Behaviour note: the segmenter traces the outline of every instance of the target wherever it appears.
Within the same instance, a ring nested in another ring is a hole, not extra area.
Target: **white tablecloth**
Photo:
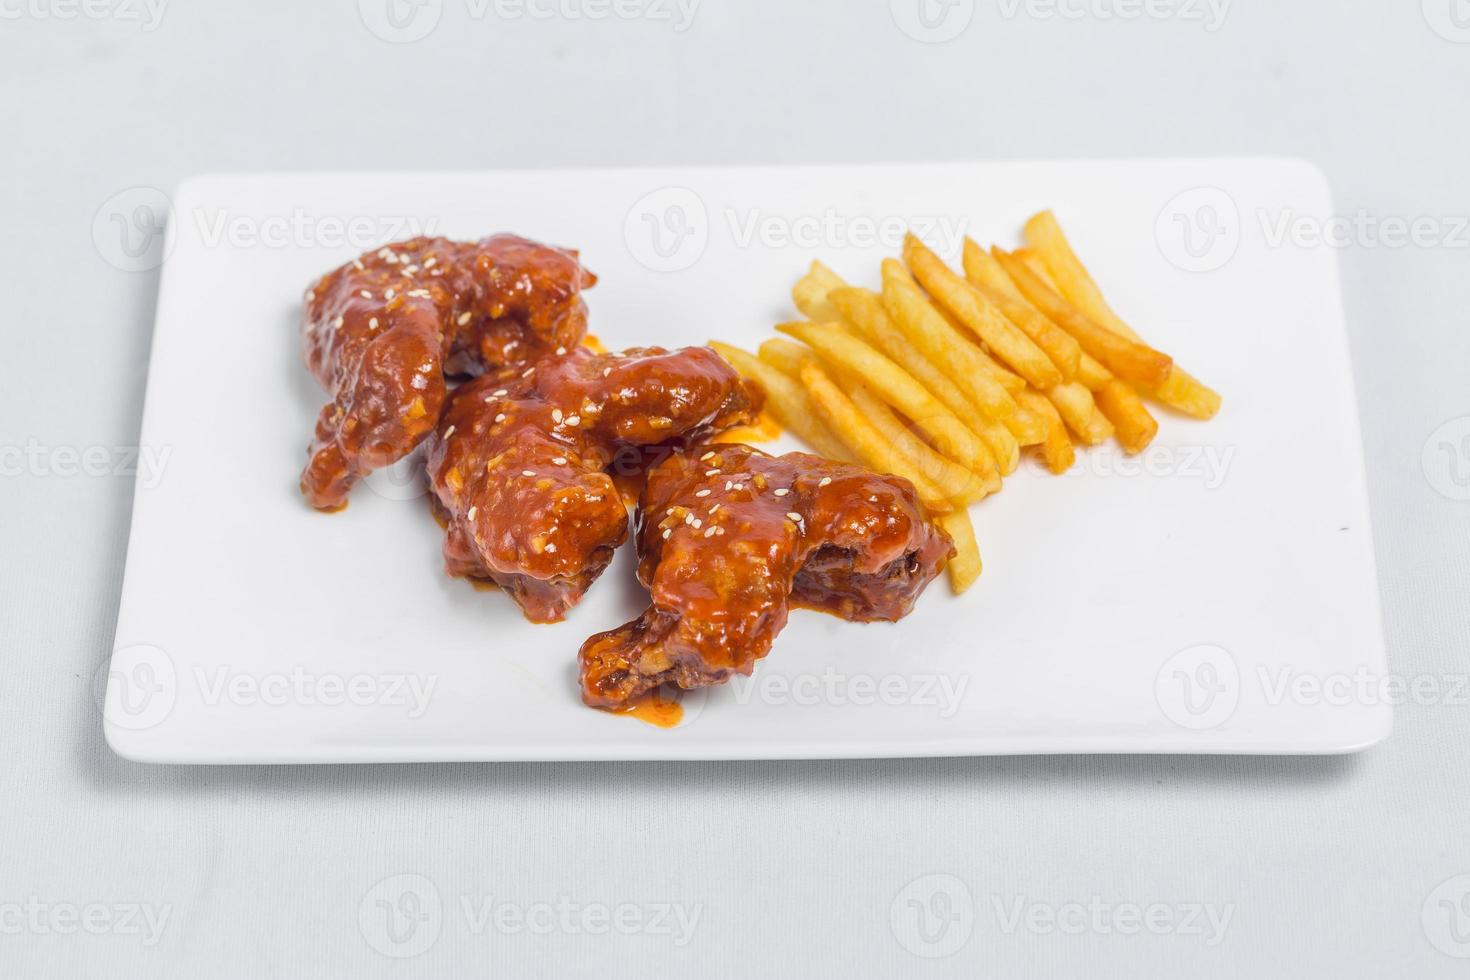
[[[778,0],[427,0],[389,15],[385,0],[216,4],[137,0],[8,0],[0,5],[0,267],[5,299],[0,328],[0,641],[9,675],[0,687],[0,974],[11,977],[510,976],[1193,976],[1463,977],[1470,936],[1470,706],[1464,689],[1470,514],[1469,276],[1470,130],[1463,124],[1470,32],[1451,17],[1455,0],[1255,3],[1197,0],[929,0],[789,2]],[[103,743],[92,678],[109,653],[128,529],[132,479],[116,472],[137,440],[157,279],[94,243],[94,222],[115,195],[209,171],[530,167],[573,164],[773,162],[1219,154],[1300,154],[1323,164],[1350,224],[1341,257],[1368,461],[1388,644],[1394,673],[1438,682],[1438,696],[1399,707],[1393,739],[1360,757],[1310,759],[1060,758],[710,765],[468,765],[336,768],[153,768],[119,761]],[[1393,246],[1376,230],[1426,218],[1419,243]]]

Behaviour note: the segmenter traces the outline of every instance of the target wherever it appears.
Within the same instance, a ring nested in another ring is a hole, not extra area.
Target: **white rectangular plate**
[[[814,758],[1082,752],[1321,753],[1359,750],[1387,736],[1391,712],[1362,685],[1385,670],[1359,429],[1333,253],[1277,240],[1281,217],[1330,217],[1330,192],[1312,166],[1278,159],[424,174],[215,176],[187,181],[174,198],[141,441],[161,464],[140,476],[105,712],[107,740],[124,757],[154,762],[236,763],[502,760]],[[644,604],[627,547],[564,624],[529,625],[506,597],[442,575],[438,529],[413,479],[388,473],[357,489],[347,512],[323,516],[304,505],[295,484],[323,395],[300,363],[298,329],[302,291],[313,278],[367,248],[423,230],[466,239],[506,229],[578,249],[602,281],[588,296],[594,332],[610,347],[695,344],[719,337],[753,349],[790,310],[787,291],[813,257],[869,286],[908,224],[953,260],[963,231],[983,242],[1015,243],[1026,215],[1052,206],[1119,311],[1152,342],[1224,394],[1224,410],[1207,424],[1164,413],[1155,446],[1135,460],[1109,446],[1083,452],[1075,473],[1054,478],[1026,463],[1001,494],[973,509],[986,572],[971,593],[957,599],[940,579],[899,625],[858,625],[799,610],[753,678],[686,698],[684,723],[669,730],[587,709],[577,699],[574,656],[583,638],[632,618]]]

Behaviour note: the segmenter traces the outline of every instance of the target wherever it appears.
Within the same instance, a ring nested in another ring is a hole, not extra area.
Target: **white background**
[[[110,649],[133,489],[129,477],[70,476],[8,457],[0,486],[0,745],[0,971],[9,976],[613,976],[652,971],[701,976],[1463,976],[1470,929],[1470,841],[1470,705],[1403,704],[1392,740],[1362,756],[1324,759],[1062,758],[866,762],[188,769],[124,764],[105,748],[91,686]],[[156,23],[143,5],[10,0],[0,3],[0,267],[6,303],[0,327],[0,447],[126,447],[137,439],[158,274],[120,269],[92,239],[117,194],[213,170],[523,168],[575,164],[799,162],[1268,153],[1307,156],[1326,169],[1342,213],[1375,222],[1430,217],[1441,244],[1389,248],[1362,232],[1340,254],[1363,422],[1390,664],[1395,673],[1452,687],[1465,672],[1470,505],[1464,496],[1470,244],[1454,218],[1467,212],[1469,137],[1462,121],[1470,48],[1445,2],[1317,2],[1208,4],[1156,1],[1136,18],[1127,0],[957,3],[932,34],[916,27],[910,4],[703,0],[683,31],[680,16],[590,19],[580,4],[487,7],[444,0],[435,28],[415,43],[390,42],[377,0],[164,6]],[[462,911],[469,903],[653,909],[669,902],[698,917],[689,942],[656,931],[590,936],[577,919],[543,934],[478,924]],[[1094,904],[1230,909],[1225,936],[1133,933],[1087,919],[1077,935],[1010,923],[1012,908],[1051,909]],[[27,917],[28,902],[54,912],[101,902],[168,912],[155,943],[128,921],[64,935]],[[395,947],[376,901],[405,898],[424,911],[417,931]],[[932,914],[923,934],[910,899]]]

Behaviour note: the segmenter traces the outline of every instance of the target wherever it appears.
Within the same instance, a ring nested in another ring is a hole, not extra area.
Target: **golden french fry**
[[[1079,382],[1070,382],[1045,392],[1045,397],[1057,409],[1069,428],[1083,444],[1091,446],[1101,444],[1113,435],[1114,427],[1095,402],[1092,393]]]
[[[787,323],[777,325],[777,331],[799,338],[843,372],[849,373],[867,384],[887,402],[907,416],[937,450],[969,469],[984,472],[987,461],[994,465],[985,444],[966,428],[960,420],[904,369],[868,344],[832,325],[809,323]]]
[[[836,312],[825,299],[828,288],[809,276],[801,279],[792,288],[792,299],[795,306],[802,314],[815,321],[827,322],[839,319]]]
[[[1055,292],[1060,292],[1052,275],[1040,254],[1032,248],[1023,246],[1014,250],[1010,253],[1034,272],[1040,280]]]
[[[1056,475],[1065,472],[1075,463],[1075,451],[1062,417],[1053,403],[1033,389],[1029,389],[1019,395],[1023,403],[1046,422],[1047,434],[1040,448],[1044,460],[1049,470]]]
[[[865,464],[879,472],[894,474],[909,480],[927,509],[937,515],[951,512],[955,507],[937,487],[911,465],[862,415],[819,364],[809,363],[801,368],[800,381],[810,395],[817,414]]]
[[[1063,371],[1071,378],[1080,372],[1082,359],[1087,357],[1075,339],[1055,325],[1031,305],[1017,289],[997,260],[967,236],[964,242],[962,259],[966,280],[991,300],[1005,316],[1022,329],[1060,365],[1065,361],[1071,368]]]
[[[967,335],[966,329],[945,310],[933,304],[903,264],[898,259],[886,258],[882,260],[882,280],[885,290],[893,279],[908,285],[919,291],[925,303],[948,322],[962,338]],[[980,360],[988,373],[1002,384],[1012,395],[1028,386],[1026,380],[1000,364],[981,345],[977,345],[980,352]]]
[[[710,341],[709,345],[727,361],[743,377],[753,380],[762,387],[766,396],[766,407],[781,426],[811,447],[820,455],[839,460],[850,460],[854,457],[839,440],[816,415],[809,397],[796,378],[743,350],[717,341]]]
[[[994,459],[989,470],[1006,474],[1013,472],[1019,455],[1019,446],[1009,431],[986,416],[980,409],[973,398],[910,341],[888,315],[879,296],[870,290],[853,287],[845,287],[828,292],[827,298],[848,323],[852,324],[862,336],[911,374],[944,404],[972,431],[981,437]]]
[[[1005,295],[1015,301],[1027,302],[998,261],[983,247],[967,236],[964,240],[962,254],[962,267],[967,281],[978,287],[982,287],[990,292]]]
[[[1123,379],[1153,387],[1166,380],[1172,368],[1172,361],[1167,355],[1124,338],[1082,316],[1059,295],[1053,291],[1024,263],[999,248],[993,248],[992,253],[1004,268],[1021,293],[1047,318],[1077,339],[1083,350]]]
[[[923,354],[946,370],[987,416],[1003,425],[1022,444],[1034,444],[1044,439],[1044,426],[1017,404],[1014,398],[988,370],[980,351],[930,305],[918,287],[897,278],[890,278],[884,288],[883,305],[895,324]]]
[[[1068,377],[1029,336],[1005,317],[990,301],[957,275],[935,254],[911,234],[905,237],[904,260],[924,290],[982,340],[1000,360],[1039,389],[1045,390],[1063,382]]]
[[[812,350],[804,345],[782,338],[771,338],[763,341],[758,350],[760,359],[793,378],[799,377],[800,371],[805,364],[815,361],[816,355]]]
[[[984,498],[990,490],[984,477],[940,455],[921,438],[881,399],[862,383],[852,383],[844,386],[855,407],[876,430],[925,477],[929,480],[959,508]]]
[[[970,516],[964,508],[958,508],[936,518],[935,522],[948,533],[954,544],[957,553],[948,561],[947,572],[953,594],[963,594],[978,578],[982,571],[982,564]]]
[[[1094,393],[1097,406],[1113,424],[1118,441],[1128,454],[1136,454],[1148,446],[1158,432],[1158,423],[1148,411],[1141,398],[1133,388],[1119,379],[1111,378]]]
[[[840,276],[820,261],[813,260],[808,270],[807,278],[829,291],[833,289],[842,288],[848,285]]]
[[[1141,343],[1141,337],[1111,309],[1095,281],[1075,253],[1052,213],[1045,210],[1032,217],[1025,225],[1025,237],[1051,274],[1057,285],[1057,291],[1083,315],[1126,339]],[[1221,396],[1177,366],[1152,393],[1162,403],[1197,418],[1208,419],[1219,411]]]

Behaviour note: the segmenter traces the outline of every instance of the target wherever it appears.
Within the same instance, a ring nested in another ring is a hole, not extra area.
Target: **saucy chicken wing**
[[[580,651],[582,698],[590,707],[615,708],[667,681],[687,689],[723,683],[736,673],[749,674],[785,624],[789,604],[815,608],[853,621],[896,620],[904,616],[954,551],[949,537],[926,519],[909,481],[799,452],[775,457],[745,446],[718,444],[671,455],[649,473],[638,511],[639,580],[650,590],[652,604],[637,620],[587,639]]]
[[[587,311],[579,292],[595,283],[595,277],[581,265],[575,253],[511,235],[496,235],[471,244],[424,236],[369,252],[320,278],[307,292],[303,329],[306,365],[333,397],[320,413],[300,488],[312,506],[329,511],[345,506],[351,486],[363,475],[405,457],[435,428],[446,397],[445,375],[472,375],[524,363],[577,346],[586,331]]]
[[[446,522],[445,563],[450,575],[492,580],[504,589],[532,622],[558,622],[604,568],[627,533],[627,509],[607,469],[615,461],[630,462],[629,451],[641,461],[648,447],[668,447],[705,437],[716,429],[751,421],[760,404],[760,392],[746,383],[711,349],[700,347],[669,351],[654,347],[602,354],[578,347],[563,355],[549,357],[523,371],[508,370],[476,379],[453,391],[428,450],[427,466],[440,517]]]

